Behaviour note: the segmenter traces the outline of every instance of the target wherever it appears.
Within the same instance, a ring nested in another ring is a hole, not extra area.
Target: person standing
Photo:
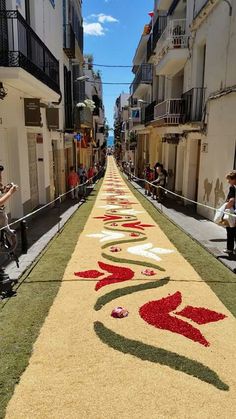
[[[235,209],[236,203],[236,170],[232,170],[234,171],[229,172],[226,176],[227,181],[230,186],[227,198],[227,204],[225,209]],[[227,247],[228,248],[224,249],[224,253],[226,253],[230,255],[232,255],[234,251],[234,247],[236,240],[236,218],[235,220],[235,225],[232,227],[226,227],[227,235]]]
[[[90,184],[92,184],[93,179],[94,175],[94,167],[91,166],[88,171],[88,179]]]
[[[164,170],[163,165],[161,165],[156,167],[157,177],[152,183],[155,185],[160,186],[156,188],[155,187],[153,189],[155,190],[156,189],[156,198],[158,202],[161,202],[163,200],[164,192],[162,188],[165,188],[166,178]],[[154,196],[154,191],[153,193],[153,198]]]
[[[75,170],[75,169],[72,165],[70,168],[70,172],[68,178],[68,185],[71,192],[71,198],[74,199],[78,199],[78,193],[79,177]]]

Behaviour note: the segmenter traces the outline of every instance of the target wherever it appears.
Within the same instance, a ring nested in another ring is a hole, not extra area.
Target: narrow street
[[[7,408],[6,415],[7,419],[58,418],[100,419],[131,418],[223,418],[235,417],[236,405],[236,368],[234,360],[236,350],[235,331],[235,276],[212,256],[167,220],[129,185],[119,171],[113,157],[108,157],[107,171],[91,211],[69,259],[58,291],[39,331],[28,365],[21,377]],[[128,310],[127,317],[115,318],[110,315],[118,307]],[[16,296],[2,310],[4,322],[4,310],[11,310]],[[28,304],[34,305],[33,295]],[[27,333],[32,333],[29,324]],[[19,288],[19,298],[23,297]]]

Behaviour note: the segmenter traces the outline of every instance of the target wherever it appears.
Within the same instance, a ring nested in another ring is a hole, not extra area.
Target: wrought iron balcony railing
[[[199,122],[202,120],[204,104],[205,100],[205,88],[192,88],[192,89],[186,92],[182,95],[183,101],[183,106],[184,112],[183,121],[184,123],[191,122]]]
[[[177,125],[181,123],[183,119],[184,108],[183,104],[183,100],[180,98],[176,99],[169,99],[162,102],[156,105],[154,109],[154,119],[161,122],[162,123],[168,125]]]
[[[149,60],[151,56],[154,52],[157,43],[165,29],[167,25],[167,16],[159,16],[156,21],[153,27],[153,30],[149,38],[147,45],[147,61]]]
[[[157,44],[156,52],[157,56],[160,60],[163,56],[166,53],[170,50],[180,48],[178,49],[188,48],[188,35],[186,35],[186,19],[175,19],[169,21]]]
[[[152,64],[142,64],[139,68],[137,72],[133,82],[130,89],[131,91],[131,95],[134,94],[140,84],[151,84],[153,79],[153,68]]]
[[[68,58],[71,59],[75,58],[75,35],[73,30],[71,24],[68,24],[64,25],[64,43],[63,48]]]
[[[59,62],[29,25],[18,11],[4,11],[0,10],[0,66],[5,67],[21,67],[52,89],[58,93],[60,93],[59,77]]]
[[[145,111],[145,124],[147,124],[152,121],[154,120],[154,109],[156,105],[156,101],[155,101],[150,104],[146,106]]]

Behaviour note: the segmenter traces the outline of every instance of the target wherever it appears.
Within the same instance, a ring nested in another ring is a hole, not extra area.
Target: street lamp
[[[138,102],[141,104],[146,104],[149,102],[142,100],[144,99],[138,99]]]
[[[79,77],[75,80],[78,81],[87,81],[91,78],[87,75],[84,75]]]

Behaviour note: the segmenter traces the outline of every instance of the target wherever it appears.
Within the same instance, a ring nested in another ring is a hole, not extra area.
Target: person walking
[[[75,170],[75,169],[72,165],[70,168],[70,172],[68,178],[68,186],[71,192],[71,199],[78,199],[78,193],[79,177]]]
[[[234,171],[229,172],[226,176],[227,181],[230,186],[227,198],[227,204],[225,209],[235,210],[236,204],[236,170],[232,170]],[[224,249],[224,253],[227,253],[228,255],[232,255],[234,251],[234,248],[236,240],[236,218],[235,220],[235,224],[233,227],[229,227],[231,226],[226,227],[227,237],[227,247],[228,248]]]

